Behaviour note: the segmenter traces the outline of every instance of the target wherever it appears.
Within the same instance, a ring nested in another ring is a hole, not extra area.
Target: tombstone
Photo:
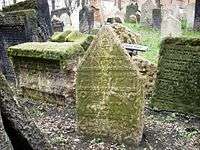
[[[184,11],[186,11],[186,15],[187,23],[188,27],[193,28],[194,24],[195,10],[195,4],[193,3],[191,4],[190,4],[186,6],[186,10]]]
[[[158,70],[155,88],[154,94],[152,98],[152,106],[158,109],[163,110],[178,111],[176,112],[191,113],[200,116],[200,101],[199,103],[200,97],[200,52],[200,39],[174,38],[167,38],[161,43],[160,58],[158,64]]]
[[[143,111],[144,105],[143,84],[143,80],[138,73],[137,68],[134,64],[131,63],[131,58],[127,52],[122,48],[121,43],[110,26],[103,26],[100,30],[90,47],[87,51],[78,68],[76,82],[76,90],[78,130],[81,134],[88,136],[110,139],[133,146],[138,144],[141,140],[143,129]]]
[[[153,22],[153,18],[152,13],[154,8],[155,10],[156,6],[152,1],[153,0],[148,0],[142,5],[141,10],[141,19],[140,21],[142,25],[147,26],[151,26],[152,28]]]
[[[79,15],[79,31],[83,33],[90,33],[94,26],[94,13],[90,7],[88,6],[82,6],[84,7],[80,10]]]
[[[195,31],[196,30],[200,30],[200,0],[196,0],[195,7],[195,13],[194,26]]]
[[[48,4],[46,0],[26,0],[28,1],[20,2],[10,6],[4,7],[2,12],[0,16],[0,37],[1,35],[0,41],[1,45],[4,44],[4,50],[5,50],[10,46],[17,44],[26,42],[31,41],[46,41],[49,37],[51,34],[51,21],[49,22],[50,15],[49,14],[48,8]],[[5,69],[7,73],[3,72],[7,79],[11,77],[11,82],[14,83],[13,79],[15,75],[13,74],[11,70],[13,70],[6,55],[6,51],[5,52],[1,52],[1,56],[2,64],[5,65],[9,65],[7,66],[2,66],[4,71]],[[2,48],[1,51],[3,50]]]
[[[13,150],[12,148],[13,146],[14,150],[19,149],[23,149],[30,150],[34,149],[41,150],[52,150],[52,146],[49,143],[45,136],[35,124],[33,120],[32,120],[27,112],[27,110],[19,103],[17,98],[16,97],[13,93],[14,93],[8,84],[1,72],[0,73],[0,97],[1,101],[0,108],[1,111],[0,116],[0,149],[3,150],[7,149],[9,150]]]
[[[157,29],[160,29],[161,27],[161,9],[153,9],[153,16],[152,14],[153,18],[153,27]]]
[[[41,31],[40,31],[42,35],[42,39],[43,41],[47,41],[48,39],[52,34],[51,20],[50,15],[49,9],[48,0],[27,0],[8,6],[3,8],[3,12],[9,12],[14,11],[27,10],[34,9],[36,11],[38,22],[38,26],[39,26]]]
[[[4,41],[1,36],[0,41],[0,72],[2,72],[5,76],[5,77],[9,83],[14,84],[15,86],[16,82],[15,77],[15,73],[11,63],[8,57],[7,52],[4,45]]]
[[[58,18],[55,16],[53,16],[52,21],[52,27],[54,32],[62,32],[64,27],[64,23]]]
[[[70,43],[66,42],[30,42],[17,45],[13,46],[8,49],[8,53],[12,60],[16,74],[18,83],[18,89],[20,89],[23,96],[29,98],[36,100],[46,101],[52,103],[60,105],[64,105],[68,97],[74,97],[74,85],[75,73],[79,58],[82,56],[85,51],[82,44],[86,41],[81,41],[75,42],[71,39]],[[73,34],[71,38],[78,38],[75,34],[71,33],[68,35]],[[83,39],[83,37],[80,38]]]
[[[178,37],[182,35],[181,22],[177,19],[171,15],[166,16],[165,18],[163,18],[161,26],[161,38],[172,37]]]
[[[138,5],[139,4],[135,3],[136,4],[132,3],[126,7],[126,20],[128,21],[130,18],[130,16],[135,15],[136,15],[136,14],[138,10]]]

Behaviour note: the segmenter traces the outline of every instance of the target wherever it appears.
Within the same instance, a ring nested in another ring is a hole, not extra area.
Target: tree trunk
[[[14,149],[17,150],[49,150],[53,149],[39,129],[37,128],[35,124],[28,115],[24,108],[20,106],[16,99],[14,96],[13,92],[9,86],[3,75],[0,72],[0,108],[4,127],[7,134],[11,142]],[[0,137],[6,136],[4,132],[0,132]],[[0,140],[0,145],[4,144],[6,142],[4,139],[3,144]],[[8,141],[8,147],[11,147]]]

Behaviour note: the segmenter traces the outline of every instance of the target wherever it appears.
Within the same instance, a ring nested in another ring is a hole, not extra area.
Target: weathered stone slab
[[[148,0],[142,5],[141,10],[141,21],[140,21],[142,25],[147,26],[152,26],[153,24],[153,18],[152,13],[153,9],[157,8],[155,4],[152,0]]]
[[[162,19],[161,14],[161,9],[153,9],[153,13],[152,11],[153,15],[152,13],[153,21],[153,27],[157,29],[160,29],[161,27],[161,23]]]
[[[186,6],[186,15],[187,23],[188,27],[193,28],[194,24],[195,10],[195,4],[193,3]]]
[[[27,112],[24,107],[21,106],[14,94],[14,93],[6,81],[1,72],[0,73],[0,101],[1,99],[0,108],[1,112],[0,121],[0,129],[2,129],[4,125],[4,131],[2,132],[0,131],[0,139],[3,138],[3,140],[0,140],[0,148],[2,150],[12,150],[13,146],[14,150],[18,149],[33,150],[51,150],[53,149],[49,142],[44,135],[40,130],[35,124],[34,122],[27,113]],[[8,144],[10,139],[12,145]],[[2,120],[3,121],[3,125],[2,127],[1,125]],[[7,132],[5,134],[4,132],[5,130]],[[7,133],[8,137],[6,135]],[[8,139],[9,136],[9,141]]]
[[[104,26],[99,32],[96,39],[95,39],[86,53],[77,71],[76,88],[78,127],[79,132],[85,135],[89,135],[89,136],[106,138],[132,145],[140,143],[143,131],[143,109],[144,105],[143,82],[138,73],[134,64],[131,64],[131,59],[130,57],[121,46],[120,42],[113,30],[110,26]]]
[[[139,10],[138,5],[137,3],[133,4],[135,3],[132,3],[126,7],[126,20],[129,21],[130,20],[130,16],[135,15],[136,17],[136,12]]]
[[[163,18],[161,26],[161,38],[172,37],[180,37],[182,34],[181,22],[173,16],[171,15],[167,15],[167,16]]]
[[[5,46],[4,47],[4,48],[0,50],[2,51],[0,56],[2,61],[2,69],[6,70],[3,72],[6,77],[7,80],[15,84],[15,74],[8,71],[13,70],[11,66],[12,66],[7,58],[7,53],[6,51],[8,47],[14,45],[26,42],[37,41],[47,41],[49,37],[52,33],[50,16],[49,11],[47,0],[25,0],[27,1],[17,3],[13,5],[5,7],[3,9],[0,16],[0,43]]]
[[[74,96],[74,81],[75,73],[79,57],[83,55],[84,50],[80,44],[73,42],[58,43],[56,42],[46,42],[42,43],[34,42],[32,43],[26,43],[14,46],[9,48],[9,55],[12,59],[18,82],[19,87],[22,91],[23,96],[38,100],[42,100],[46,101],[60,104],[64,104],[66,98],[69,97]]]
[[[167,38],[169,39],[164,40],[161,45],[160,58],[158,66],[158,70],[156,83],[156,87],[154,95],[152,99],[152,105],[157,108],[162,109],[178,111],[185,113],[192,113],[200,116],[200,58],[200,39],[171,38]]]
[[[196,0],[195,7],[195,13],[194,26],[195,31],[196,30],[200,30],[200,0]]]
[[[80,11],[79,14],[79,31],[83,33],[90,33],[94,26],[94,13],[92,9],[88,6],[84,6]]]
[[[46,0],[27,0],[25,1],[19,2],[17,3],[3,8],[3,12],[12,12],[26,10],[32,9],[36,11],[38,22],[37,22],[42,34],[42,39],[43,41],[47,41],[49,37],[52,33],[52,31],[50,15],[48,1]]]

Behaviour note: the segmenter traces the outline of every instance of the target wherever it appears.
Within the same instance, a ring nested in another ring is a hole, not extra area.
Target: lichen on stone
[[[121,143],[122,142],[132,145],[139,143],[141,139],[143,130],[143,126],[144,90],[143,80],[139,74],[136,66],[131,63],[131,58],[121,46],[121,42],[117,37],[113,30],[110,26],[102,27],[87,51],[78,68],[76,83],[76,90],[78,130],[81,133],[88,136],[106,138],[104,139],[110,138]]]
[[[20,44],[9,48],[8,51],[9,56],[14,57],[21,57],[40,58],[47,59],[60,60],[64,60],[68,58],[72,57],[76,55],[79,55],[84,53],[84,50],[80,44],[75,42],[66,42],[62,43],[52,42],[30,42],[28,43]]]
[[[151,103],[152,107],[163,110],[169,110],[176,111],[184,113],[189,113],[194,114],[200,116],[200,57],[200,40],[195,38],[190,39],[186,38],[166,38],[161,44],[160,57],[158,65],[158,70],[155,88],[154,94],[152,98]]]

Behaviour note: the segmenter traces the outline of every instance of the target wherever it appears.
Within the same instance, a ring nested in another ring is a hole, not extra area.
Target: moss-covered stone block
[[[151,103],[152,107],[159,109],[176,111],[185,113],[189,113],[194,114],[200,116],[200,39],[174,38],[168,38],[163,41],[161,45],[160,56],[158,67],[158,70],[154,94],[152,98]]]
[[[94,35],[84,34],[78,31],[65,31],[63,32],[55,32],[53,36],[50,39],[50,41],[55,42],[75,42],[80,43],[82,47],[86,50],[87,50],[87,49],[91,43],[94,37]]]
[[[132,145],[140,143],[143,131],[143,125],[144,91],[143,80],[138,73],[137,68],[134,64],[131,63],[131,58],[121,46],[120,42],[113,30],[110,26],[106,26],[101,29],[84,56],[78,68],[76,80],[76,90],[78,130],[82,134],[94,137],[106,138]]]
[[[50,39],[50,41],[55,42],[65,42],[65,38],[72,32],[68,30],[67,31],[61,32],[55,32]]]
[[[74,96],[75,91],[74,90],[74,84],[75,74],[79,58],[83,56],[84,50],[80,44],[75,42],[68,42],[63,43],[51,42],[33,42],[29,43],[26,43],[13,46],[9,48],[8,53],[11,58],[13,62],[18,82],[18,85],[21,90],[24,97],[51,102],[59,104],[64,105],[67,97]]]

